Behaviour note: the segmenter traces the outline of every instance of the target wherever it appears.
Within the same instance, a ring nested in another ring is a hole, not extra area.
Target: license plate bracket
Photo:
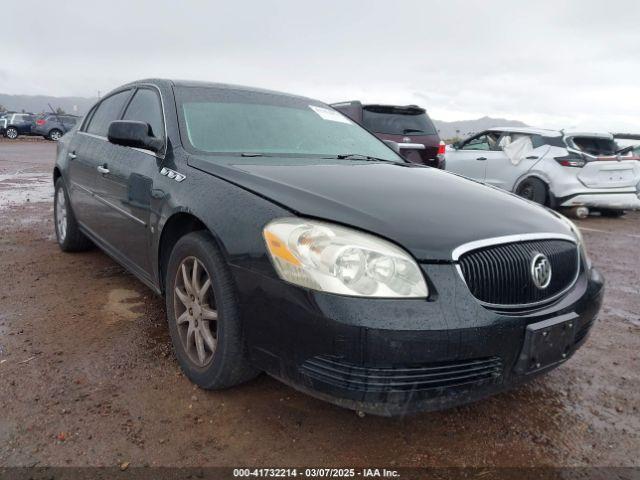
[[[520,374],[530,374],[543,370],[566,360],[569,356],[574,345],[578,314],[570,313],[561,316],[528,325],[525,332],[523,347],[514,370]]]

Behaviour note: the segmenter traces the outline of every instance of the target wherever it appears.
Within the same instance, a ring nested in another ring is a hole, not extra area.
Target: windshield
[[[366,128],[373,132],[382,134],[405,135],[434,135],[437,133],[435,127],[423,109],[419,108],[396,107],[382,106],[369,106],[364,108],[363,113],[363,123]]]
[[[399,156],[379,140],[340,113],[321,103],[302,98],[263,92],[236,90],[227,88],[179,87],[176,92],[183,142],[199,152],[225,154],[258,154],[268,156],[319,156],[360,155],[392,161],[403,161]]]

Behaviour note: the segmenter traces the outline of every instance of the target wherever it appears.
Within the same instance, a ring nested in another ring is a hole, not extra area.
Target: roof
[[[535,135],[548,136],[561,136],[562,132],[558,130],[538,128],[534,127],[493,127],[486,130],[491,131],[498,131],[505,132],[522,133]]]
[[[612,134],[607,132],[590,132],[570,130],[559,130],[547,129],[532,127],[494,127],[486,130],[491,131],[497,131],[506,132],[521,133],[551,137],[557,137],[561,136],[572,137],[589,137],[612,138]]]
[[[276,95],[302,99],[307,99],[308,97],[277,91],[253,87],[230,84],[211,82],[190,80],[178,79],[148,78],[130,82],[118,88],[129,86],[133,86],[137,84],[149,83],[158,85],[203,88],[213,88],[223,90],[228,90],[252,92]]]

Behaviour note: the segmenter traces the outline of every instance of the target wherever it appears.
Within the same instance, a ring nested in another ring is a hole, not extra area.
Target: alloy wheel
[[[62,189],[59,189],[56,195],[56,203],[55,207],[56,211],[56,226],[59,240],[61,243],[65,241],[67,230],[67,213],[66,200],[64,192]]]
[[[6,136],[11,139],[13,139],[17,138],[18,134],[17,130],[13,128],[9,128],[6,132]]]
[[[174,316],[181,343],[184,350],[191,362],[198,367],[204,367],[211,363],[217,344],[217,325],[218,315],[210,276],[202,262],[195,257],[191,256],[184,259],[177,269],[174,284]]]
[[[50,139],[54,141],[58,141],[61,137],[62,136],[60,131],[56,130],[53,130],[50,135]]]

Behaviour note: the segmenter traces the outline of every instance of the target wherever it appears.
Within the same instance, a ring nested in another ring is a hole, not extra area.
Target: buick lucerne
[[[62,251],[79,251],[95,243],[166,300],[166,316],[177,359],[187,377],[204,389],[221,389],[237,385],[265,372],[304,392],[345,407],[380,415],[398,415],[468,403],[519,384],[564,363],[585,341],[601,306],[604,280],[590,262],[579,230],[561,215],[514,195],[447,172],[405,161],[394,149],[327,104],[304,97],[229,85],[152,79],[130,83],[107,94],[56,146],[54,217],[57,239]]]

